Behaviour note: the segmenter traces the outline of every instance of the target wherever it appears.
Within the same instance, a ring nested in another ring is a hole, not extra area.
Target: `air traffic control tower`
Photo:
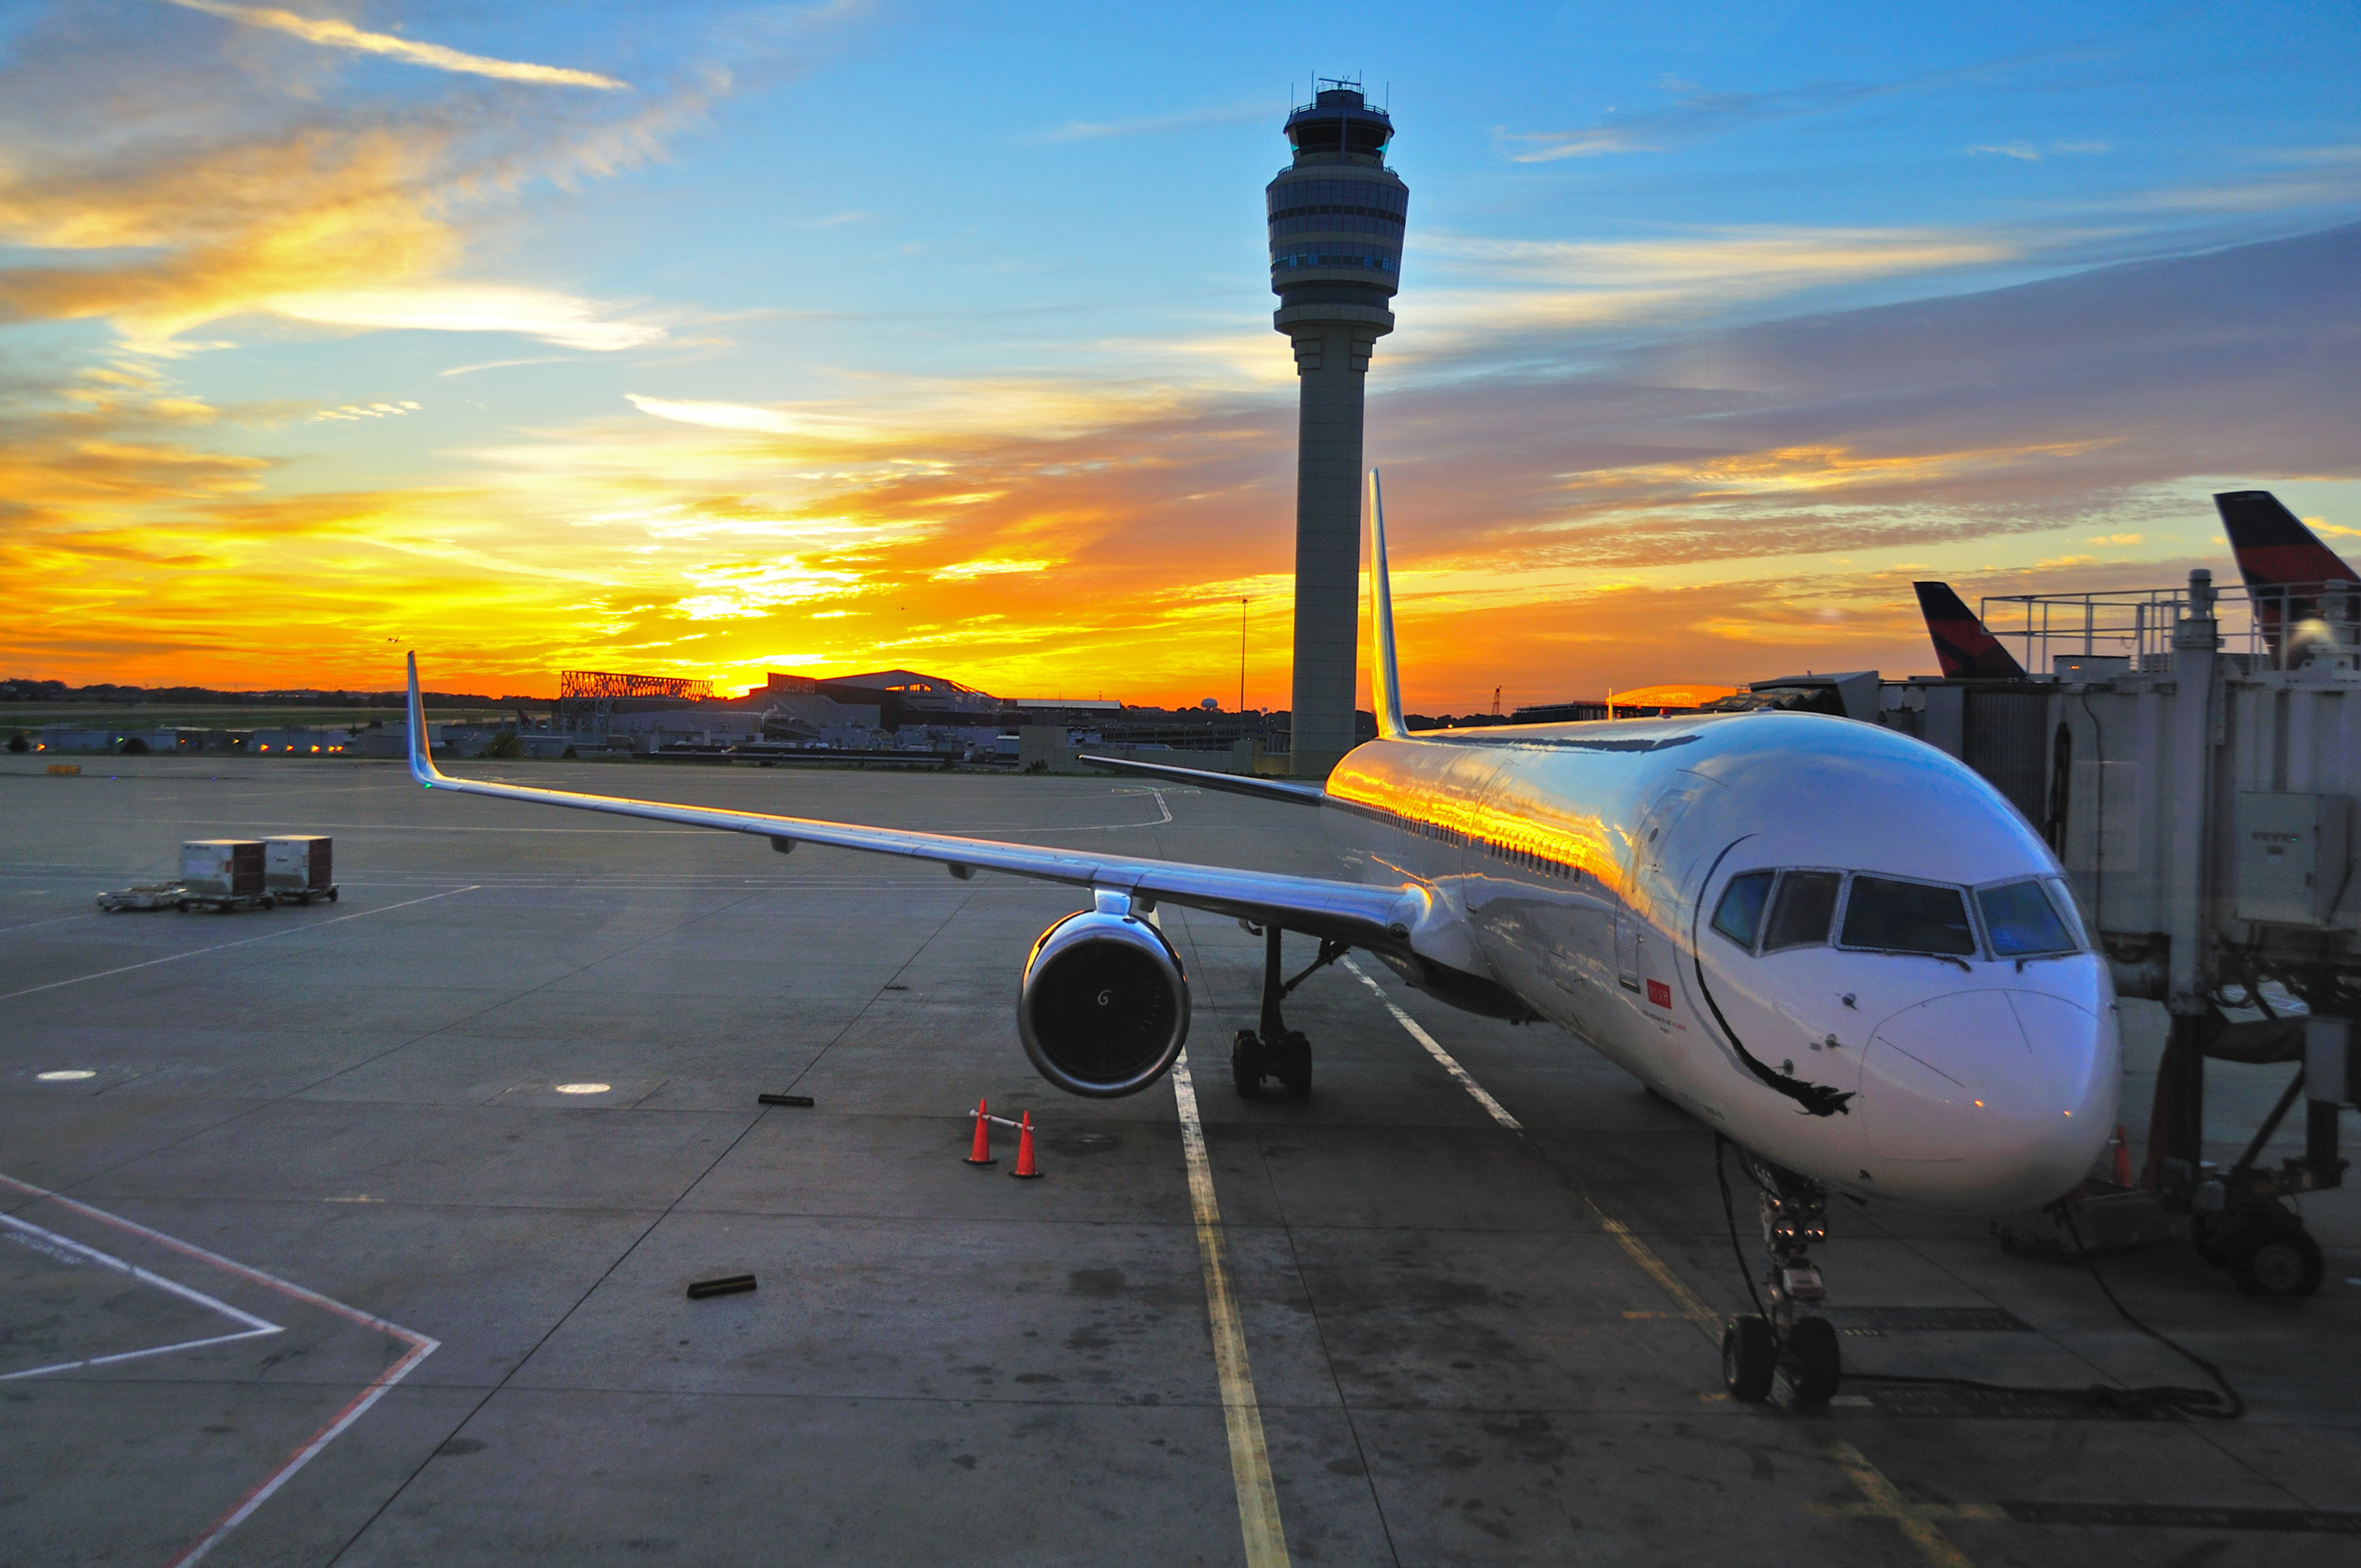
[[[1364,383],[1376,339],[1395,326],[1389,302],[1397,290],[1407,204],[1407,186],[1383,161],[1393,130],[1387,114],[1367,105],[1357,83],[1327,78],[1312,104],[1294,110],[1284,124],[1294,159],[1267,187],[1272,290],[1280,298],[1273,325],[1290,338],[1301,381],[1292,709],[1292,773],[1323,778],[1355,743]]]

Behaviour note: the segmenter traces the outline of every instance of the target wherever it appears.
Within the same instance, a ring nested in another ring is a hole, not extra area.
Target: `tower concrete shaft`
[[[1382,161],[1393,130],[1384,113],[1367,106],[1356,85],[1334,81],[1290,115],[1285,126],[1295,158],[1267,188],[1273,290],[1280,297],[1273,325],[1290,338],[1299,373],[1300,398],[1291,772],[1323,778],[1356,742],[1356,653],[1365,383],[1376,340],[1395,325],[1389,303],[1397,288],[1407,203],[1407,186]]]

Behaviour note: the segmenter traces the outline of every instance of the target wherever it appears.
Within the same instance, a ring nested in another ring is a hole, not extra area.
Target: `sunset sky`
[[[1286,707],[1293,515],[1294,366],[1271,322],[1261,189],[1287,158],[1279,124],[1315,74],[1360,74],[1393,115],[1411,214],[1397,317],[1370,369],[1367,456],[1385,469],[1407,707],[1463,712],[1686,679],[1734,684],[1804,669],[1932,670],[1908,582],[1947,576],[1963,594],[2169,584],[2199,564],[2231,572],[2208,492],[2264,485],[2361,560],[2361,9],[2345,0],[2277,5],[1763,4],[1360,6],[458,4],[445,0],[16,0],[0,9],[0,550],[10,589],[0,676],[248,686],[391,687],[411,648],[437,689],[551,694],[563,666],[713,676],[918,667],[1009,695],[1235,703],[1244,596],[1250,706]]]

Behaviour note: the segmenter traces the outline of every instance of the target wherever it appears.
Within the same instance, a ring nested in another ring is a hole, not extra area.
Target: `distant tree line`
[[[363,692],[308,688],[293,690],[225,691],[196,686],[147,687],[105,683],[76,687],[60,682],[14,678],[0,680],[0,702],[71,702],[83,704],[145,704],[154,706],[240,706],[361,707],[401,708],[406,703],[407,691]],[[423,695],[429,707],[506,707],[521,702],[545,704],[546,698],[428,692]]]

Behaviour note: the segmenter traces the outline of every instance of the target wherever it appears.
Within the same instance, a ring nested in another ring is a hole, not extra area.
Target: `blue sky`
[[[1403,589],[1414,704],[1466,707],[1500,684],[1533,701],[1659,679],[1747,679],[1798,663],[1928,667],[1906,581],[1951,576],[1966,592],[2159,582],[2224,556],[2205,491],[2264,484],[2333,529],[2358,526],[2350,446],[2361,32],[2355,6],[1763,5],[1359,7],[1344,22],[1258,7],[513,5],[102,0],[0,16],[0,428],[18,451],[12,564],[50,587],[7,652],[23,672],[364,681],[391,638],[528,690],[561,663],[716,674],[914,663],[1010,690],[1080,667],[1127,670],[1138,698],[1184,696],[1223,664],[1211,604],[1266,603],[1252,700],[1284,703],[1293,384],[1285,342],[1270,330],[1260,190],[1285,158],[1279,123],[1315,74],[1356,74],[1393,111],[1411,217],[1401,297],[1371,376],[1370,456],[1392,469]],[[294,636],[238,637],[192,609],[259,579],[303,608]]]

